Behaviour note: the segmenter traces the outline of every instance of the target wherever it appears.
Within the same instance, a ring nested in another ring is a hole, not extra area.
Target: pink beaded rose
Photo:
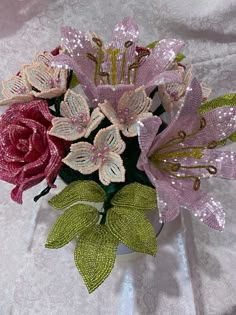
[[[17,186],[11,191],[11,198],[18,203],[22,203],[22,194],[24,190],[28,189],[42,181],[45,177],[49,186],[53,188],[53,181],[58,173],[61,166],[61,161],[64,156],[64,142],[52,136],[48,135],[47,131],[51,128],[51,122],[53,118],[49,111],[47,101],[36,100],[26,103],[17,103],[12,105],[0,118],[0,179],[4,180]]]

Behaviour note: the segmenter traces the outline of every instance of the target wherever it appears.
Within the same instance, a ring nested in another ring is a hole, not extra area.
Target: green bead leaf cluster
[[[156,193],[153,188],[135,182],[125,186],[111,197],[112,194],[108,194],[110,200],[107,200],[107,196],[104,190],[95,181],[77,181],[70,184],[57,195],[52,198],[48,203],[57,210],[64,210],[64,212],[57,220],[51,229],[45,246],[48,248],[60,248],[76,238],[76,244],[74,256],[75,263],[90,293],[96,289],[106,278],[112,270],[114,265],[118,245],[120,241],[135,251],[155,255],[157,250],[156,238],[154,228],[145,216],[145,210],[155,209],[157,206],[156,197]],[[95,207],[81,202],[105,202],[111,206],[103,213],[99,213]],[[103,223],[100,219],[102,215],[105,219]]]

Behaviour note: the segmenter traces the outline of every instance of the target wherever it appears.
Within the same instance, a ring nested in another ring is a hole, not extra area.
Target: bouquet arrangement
[[[184,56],[181,52],[183,41],[175,39],[165,39],[151,43],[145,47],[138,45],[138,27],[131,19],[126,18],[115,26],[112,42],[106,46],[99,36],[91,32],[84,33],[69,27],[62,27],[61,46],[53,51],[38,53],[31,64],[24,65],[16,75],[3,82],[3,99],[0,104],[10,106],[0,118],[0,178],[14,185],[11,196],[14,201],[22,204],[22,193],[46,178],[48,187],[35,197],[35,202],[55,186],[54,181],[58,175],[66,182],[67,187],[49,201],[49,205],[61,213],[50,231],[46,243],[47,248],[59,248],[75,240],[75,263],[84,280],[89,292],[95,290],[111,272],[115,261],[118,244],[122,243],[134,251],[155,255],[157,250],[155,230],[147,216],[148,210],[155,210],[160,222],[170,222],[178,216],[181,208],[186,208],[208,226],[220,231],[224,228],[225,214],[223,206],[201,188],[201,180],[214,176],[236,179],[235,153],[216,149],[225,145],[228,140],[236,141],[236,94],[231,94],[209,101],[210,89],[203,86],[192,76],[192,69],[183,64]],[[162,113],[172,111],[174,115],[168,126],[162,119]]]

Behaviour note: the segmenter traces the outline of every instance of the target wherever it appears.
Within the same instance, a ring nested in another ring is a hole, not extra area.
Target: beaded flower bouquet
[[[225,222],[225,213],[220,202],[216,201],[201,188],[201,180],[216,176],[228,179],[236,179],[235,153],[219,150],[229,140],[236,141],[236,95],[230,94],[208,101],[210,90],[200,84],[192,75],[191,67],[183,65],[184,54],[180,53],[184,42],[176,39],[165,39],[151,43],[145,47],[138,45],[138,27],[131,19],[126,18],[115,26],[112,42],[108,46],[94,33],[86,33],[67,27],[62,28],[62,42],[60,47],[51,52],[43,52],[36,55],[31,64],[24,65],[16,75],[3,82],[1,105],[10,105],[0,119],[0,178],[14,185],[10,198],[22,204],[22,192],[46,179],[48,187],[37,196],[35,201],[50,191],[59,175],[68,186],[48,201],[51,207],[58,210],[59,216],[49,233],[46,243],[46,248],[55,249],[64,246],[71,241],[75,242],[75,263],[90,293],[95,290],[111,272],[115,261],[118,245],[122,243],[133,251],[155,255],[157,250],[156,232],[147,214],[152,210],[162,223],[174,220],[180,213],[180,208],[186,208],[208,226],[221,231]],[[162,119],[162,113],[172,111],[173,120],[167,125]]]

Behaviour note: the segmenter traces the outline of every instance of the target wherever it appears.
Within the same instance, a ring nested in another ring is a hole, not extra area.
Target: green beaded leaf
[[[157,243],[154,228],[145,216],[143,212],[134,209],[122,207],[114,207],[109,209],[107,213],[107,219],[106,224],[112,234],[120,240],[124,244],[131,249],[135,251],[149,254],[154,256],[157,251]]]
[[[79,82],[74,72],[72,75],[72,77],[70,83],[70,84],[69,88],[73,88],[77,86],[79,83]]]
[[[229,138],[231,141],[236,142],[236,132],[232,134]]]
[[[186,56],[182,53],[178,53],[175,58],[176,63],[177,62],[181,62],[184,58],[185,59]]]
[[[156,46],[159,42],[159,40],[155,40],[157,41],[154,41],[147,45],[146,48],[148,48],[152,49],[156,47]]]
[[[221,107],[226,106],[236,106],[236,94],[228,94],[223,96],[222,96],[209,102],[204,103],[201,107],[200,105],[199,112],[201,114],[203,114],[210,111],[211,110]]]
[[[112,270],[115,262],[117,248],[119,242],[117,238],[113,236],[105,225],[97,225],[92,228],[81,235],[77,243],[75,250],[74,257],[76,266],[83,278],[89,292],[90,293],[94,291],[108,276]]]
[[[62,247],[68,243],[78,235],[90,227],[98,222],[99,217],[99,213],[95,207],[89,205],[81,204],[77,204],[66,210],[57,220],[50,231],[48,237],[45,247],[50,248],[58,248]]]
[[[135,182],[125,186],[119,191],[118,191],[112,199],[111,204],[115,206],[124,207],[131,207],[135,209],[142,210],[149,210],[157,208],[157,198],[155,189],[151,187],[140,184]]]
[[[105,199],[105,193],[103,189],[96,182],[87,180],[85,181],[77,181],[73,182],[64,188],[60,193],[55,196],[50,200],[49,199],[49,203],[53,208],[61,210],[66,208],[77,202],[85,201],[90,202],[103,202]]]

